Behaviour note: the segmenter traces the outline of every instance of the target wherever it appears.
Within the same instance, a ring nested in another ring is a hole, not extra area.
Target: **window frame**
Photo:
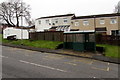
[[[83,20],[83,24],[84,26],[88,26],[89,24],[89,20]],[[86,23],[87,21],[87,25]]]
[[[75,26],[80,26],[80,22],[76,21],[74,23]]]
[[[102,25],[103,24],[105,24],[105,19],[100,19],[99,23]]]
[[[41,24],[41,20],[38,20],[38,23]]]
[[[114,36],[119,35],[120,35],[120,30],[111,30],[111,35],[116,35]]]
[[[46,22],[46,24],[49,24],[49,19],[45,20]]]
[[[59,23],[58,19],[54,19],[54,21],[57,25],[58,21]]]
[[[63,22],[66,23],[68,22],[68,19],[67,18],[63,18]]]
[[[115,18],[111,18],[110,20],[110,24],[116,24],[117,23],[117,19]],[[113,19],[114,21],[115,22],[112,21]]]

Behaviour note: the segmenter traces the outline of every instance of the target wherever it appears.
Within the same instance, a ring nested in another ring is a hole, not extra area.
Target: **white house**
[[[44,31],[48,30],[47,31],[51,30],[60,31],[66,31],[64,32],[69,31],[70,31],[70,29],[71,19],[76,15],[72,14],[68,14],[64,15],[58,15],[54,16],[42,17],[35,20],[35,31],[37,32]]]
[[[29,39],[29,33],[27,29],[23,29],[11,27],[8,27],[4,29],[3,32],[3,38],[5,38],[5,39],[9,36],[11,36],[16,35],[16,39]]]

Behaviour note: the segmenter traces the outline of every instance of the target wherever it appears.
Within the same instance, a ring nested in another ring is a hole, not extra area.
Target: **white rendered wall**
[[[52,27],[52,26],[60,26],[67,25],[71,25],[71,20],[72,16],[68,16],[64,17],[55,17],[51,18],[37,19],[35,22],[35,29],[37,32],[41,31],[45,31],[43,30],[48,29]],[[46,21],[47,20],[49,20],[49,23],[52,25],[47,24]],[[58,21],[58,23],[55,23],[55,22],[56,18]],[[67,20],[67,22],[64,22],[65,17]],[[39,21],[41,21],[41,24],[39,24]],[[52,24],[54,23],[56,24],[54,25]]]
[[[3,30],[3,38],[7,38],[9,36],[16,35],[16,38],[19,39],[29,39],[29,34],[28,30],[19,29],[13,28],[7,28]]]

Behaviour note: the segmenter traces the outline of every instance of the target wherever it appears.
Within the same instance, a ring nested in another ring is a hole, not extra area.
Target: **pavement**
[[[112,58],[104,56],[103,55],[99,53],[87,52],[80,52],[71,50],[61,49],[57,50],[59,49],[55,50],[48,49],[42,48],[37,48],[20,45],[16,45],[8,44],[3,43],[2,45],[7,46],[18,48],[26,49],[35,51],[44,52],[53,53],[57,54],[66,55],[80,57],[92,59],[99,60],[101,61],[113,63],[120,64],[120,59],[116,58]]]
[[[19,48],[15,48],[6,46],[2,46],[2,55],[0,55],[0,58],[2,58],[2,77],[5,78],[40,78],[91,78],[91,80],[97,78],[97,80],[107,80],[104,78],[118,78],[118,64],[117,64],[106,62],[101,61],[87,58],[77,57],[64,55],[49,53],[45,52],[41,52],[24,49]],[[35,80],[37,79],[32,79]],[[21,80],[23,79],[19,79]]]

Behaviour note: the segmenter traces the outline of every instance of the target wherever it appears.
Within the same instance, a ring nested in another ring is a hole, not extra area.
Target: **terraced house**
[[[36,32],[45,31],[70,31],[71,19],[76,16],[73,14],[67,14],[65,15],[59,15],[53,16],[43,17],[36,19],[35,24],[35,28]]]
[[[96,33],[100,33],[104,35],[120,35],[120,13],[116,13],[112,14],[105,14],[97,15],[83,16],[76,17],[72,18],[71,23],[70,31],[96,31]]]

